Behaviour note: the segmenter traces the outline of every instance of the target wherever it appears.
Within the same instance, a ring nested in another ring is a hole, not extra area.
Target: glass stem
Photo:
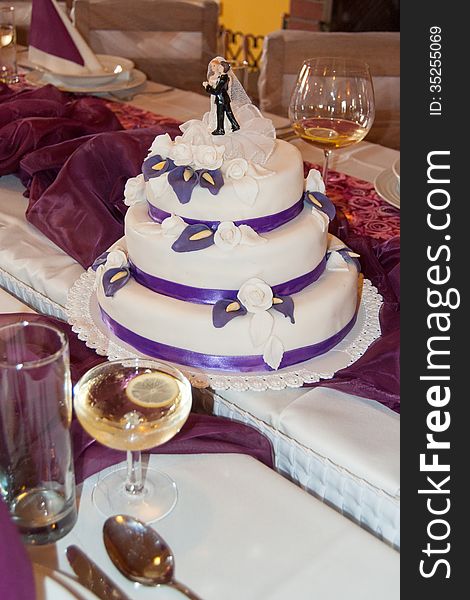
[[[127,450],[127,478],[125,488],[127,492],[134,495],[141,494],[144,488],[142,476],[142,468],[141,451],[131,451]]]
[[[331,150],[324,149],[324,159],[322,175],[323,180],[326,187],[327,181],[328,170],[329,164],[329,159],[331,152]]]

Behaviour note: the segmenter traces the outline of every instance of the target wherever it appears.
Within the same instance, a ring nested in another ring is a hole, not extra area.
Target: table
[[[319,388],[314,390],[286,390],[282,392],[232,394],[224,391],[214,397],[214,413],[244,421],[260,429],[272,439],[276,452],[276,465],[279,470],[314,494],[330,503],[395,546],[399,546],[399,420],[397,415],[375,403],[347,394]],[[24,212],[27,202],[22,196],[22,187],[16,177],[3,177],[0,183],[0,225],[1,229],[0,282],[3,287],[30,303],[41,312],[62,316],[68,290],[84,269],[25,221]],[[183,120],[200,116],[207,108],[207,98],[194,93],[171,89],[163,92],[158,85],[148,81],[145,93],[138,94],[129,102],[133,106]],[[390,167],[398,155],[396,151],[369,143],[362,143],[333,152],[331,168],[372,182],[384,168]],[[306,161],[321,162],[322,153],[300,140],[295,142]],[[275,126],[283,126],[287,120],[275,116]]]
[[[331,600],[347,597],[362,600],[396,600],[399,596],[399,554],[331,509],[251,457],[239,455],[196,455],[174,456],[151,456],[150,465],[159,467],[175,479],[179,486],[179,499],[173,513],[153,525],[170,545],[175,555],[176,576],[206,600],[309,600],[314,597]],[[98,476],[93,476],[84,483],[81,491],[78,523],[67,536],[52,546],[29,548],[32,561],[72,573],[63,553],[69,544],[77,544],[135,600],[183,598],[180,594],[166,588],[148,588],[128,582],[115,568],[106,554],[101,538],[101,529],[104,519],[91,504],[91,487]]]

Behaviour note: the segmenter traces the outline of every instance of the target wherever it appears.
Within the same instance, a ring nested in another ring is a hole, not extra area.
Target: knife
[[[69,562],[80,583],[92,592],[99,598],[103,600],[130,600],[130,598],[104,573],[102,569],[95,564],[81,549],[74,545],[70,545],[66,551],[66,555]]]

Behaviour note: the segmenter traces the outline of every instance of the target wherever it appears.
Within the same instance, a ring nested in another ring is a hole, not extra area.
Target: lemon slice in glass
[[[144,373],[131,380],[126,389],[126,394],[130,401],[140,406],[148,408],[155,408],[164,407],[172,404],[178,396],[179,392],[179,387],[175,379],[171,376],[162,372],[153,372],[151,373]]]

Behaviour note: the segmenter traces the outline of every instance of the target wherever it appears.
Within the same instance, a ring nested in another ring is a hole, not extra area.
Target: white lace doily
[[[372,342],[380,336],[379,310],[382,304],[382,298],[370,281],[365,279],[363,285],[361,304],[355,325],[345,338],[333,349],[322,355],[304,362],[272,372],[239,373],[197,369],[186,365],[176,365],[189,379],[192,385],[199,388],[210,387],[215,390],[264,391],[268,389],[277,390],[300,387],[304,384],[332,378],[335,372],[348,366],[362,356]],[[106,356],[111,360],[115,359],[145,356],[114,335],[101,320],[94,287],[95,273],[90,269],[75,282],[70,290],[66,308],[68,321],[80,339],[84,341],[88,347],[95,349],[98,354]]]

